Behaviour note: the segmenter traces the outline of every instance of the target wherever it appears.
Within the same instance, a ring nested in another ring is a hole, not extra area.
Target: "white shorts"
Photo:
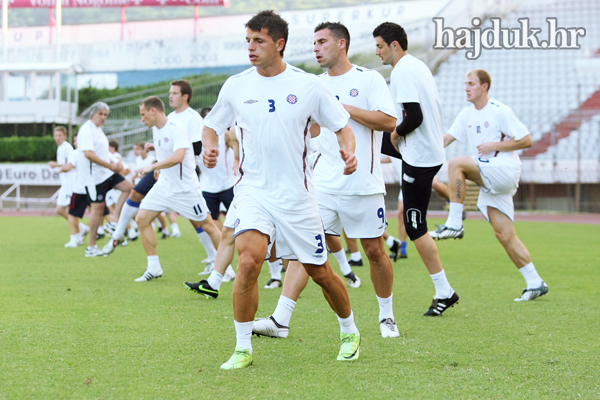
[[[166,211],[168,212],[175,211],[184,218],[191,220],[200,222],[205,220],[209,214],[208,208],[202,195],[199,187],[189,192],[177,193],[173,193],[157,184],[150,189],[150,190],[141,202],[140,207],[142,209],[159,212]]]
[[[107,192],[105,200],[106,201],[106,205],[109,207],[115,204],[118,200],[122,192],[116,189],[112,189]]]
[[[223,223],[223,226],[230,229],[234,229],[235,220],[236,220],[237,209],[235,201],[235,196],[234,199],[230,206],[229,210],[228,210]]]
[[[270,239],[266,259],[270,257],[272,245],[276,239],[276,256],[283,259],[296,260],[304,264],[323,265],[327,260],[327,251],[323,227],[317,205],[310,212],[299,214],[285,213],[266,207],[251,196],[240,196],[236,193],[236,216],[234,224],[235,236],[250,230],[256,230],[266,235]]]
[[[323,224],[326,234],[331,235],[339,236],[343,228],[348,238],[366,239],[381,237],[385,231],[386,226],[385,209],[385,200],[383,194],[365,195],[334,195],[317,191],[317,199]]]
[[[72,191],[67,187],[61,186],[57,197],[57,206],[63,207],[67,207],[69,206],[71,201]]]
[[[480,173],[485,186],[482,190],[493,194],[507,194],[512,196],[516,193],[520,176],[520,164],[511,159],[505,158],[496,158],[486,159],[473,156],[471,157],[479,167]]]
[[[489,223],[488,211],[487,208],[490,207],[496,208],[508,217],[514,224],[514,210],[513,195],[507,194],[493,194],[488,192],[484,192],[482,188],[479,193],[479,197],[477,202],[477,206]]]

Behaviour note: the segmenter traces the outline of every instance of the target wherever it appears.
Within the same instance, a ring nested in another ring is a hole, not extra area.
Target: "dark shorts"
[[[81,194],[73,193],[71,197],[71,201],[69,207],[69,215],[79,218],[83,217],[87,207],[90,203],[87,195]],[[105,206],[103,215],[105,216],[110,213],[109,209]]]
[[[226,209],[228,210],[233,200],[234,196],[234,189],[233,187],[222,192],[217,193],[201,192],[204,198],[209,209],[211,216],[214,220],[218,219],[219,215],[220,203],[223,203]]]
[[[134,186],[133,190],[142,195],[142,196],[146,196],[147,194],[154,185],[156,183],[156,179],[154,178],[154,174],[155,173],[151,172],[143,176],[140,181]]]
[[[96,199],[94,200],[91,199],[88,191],[88,198],[91,203],[97,203],[104,202],[106,198],[106,193],[117,185],[125,180],[123,176],[119,174],[114,174],[102,183],[96,185]]]
[[[404,223],[407,234],[413,242],[428,232],[426,217],[431,194],[433,179],[442,166],[426,167],[414,167],[403,161],[402,166],[402,192],[404,207]]]

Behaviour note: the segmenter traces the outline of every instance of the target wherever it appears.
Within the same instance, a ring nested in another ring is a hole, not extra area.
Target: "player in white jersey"
[[[77,173],[76,167],[77,163],[85,157],[79,149],[71,151],[66,162],[60,169],[61,173],[69,173],[75,176],[70,180],[72,192],[68,214],[68,218],[70,233],[70,238],[69,242],[65,244],[65,248],[73,248],[83,244],[83,237],[89,232],[89,228],[80,221],[88,205],[85,184],[81,179]],[[75,147],[77,147],[77,135],[73,138]]]
[[[75,171],[70,172],[60,172],[59,177],[61,182],[61,186],[58,193],[56,210],[58,215],[60,215],[68,221],[69,219],[68,208],[70,203],[73,190],[72,186],[76,178]],[[74,150],[71,144],[66,140],[67,136],[67,131],[65,127],[61,126],[57,126],[54,130],[53,136],[57,146],[57,150],[56,161],[49,161],[48,164],[51,168],[61,168],[68,162],[68,158]],[[74,247],[72,246],[64,245],[67,247]]]
[[[376,53],[381,59],[384,65],[392,65],[393,69],[390,78],[390,90],[398,116],[402,116],[402,121],[391,134],[390,141],[401,154],[403,160],[402,171],[402,190],[404,205],[404,224],[408,235],[413,242],[430,275],[436,290],[431,306],[423,315],[428,316],[438,316],[457,302],[459,298],[448,282],[440,260],[436,244],[428,233],[426,217],[428,204],[430,199],[433,179],[441,167],[445,159],[442,137],[442,112],[439,97],[433,76],[425,64],[406,52],[408,42],[404,28],[394,23],[387,22],[378,26],[373,33],[376,44]]]
[[[183,122],[189,131],[191,140],[194,150],[196,164],[200,164],[201,160],[199,156],[201,151],[201,139],[203,123],[203,119],[198,112],[189,106],[193,93],[192,87],[187,80],[178,80],[170,82],[169,97],[169,106],[174,109],[168,116],[169,119],[174,119]],[[175,218],[176,214],[170,213],[168,217],[171,224],[171,237],[180,237],[181,233]],[[201,240],[203,245],[211,247],[211,242],[209,237],[205,234]],[[209,255],[208,261],[214,261],[214,256],[213,249],[205,249]]]
[[[157,162],[145,167],[140,170],[140,174],[144,175],[160,170],[160,174],[156,183],[140,203],[140,210],[136,218],[148,260],[147,268],[142,276],[134,281],[139,282],[147,281],[162,276],[162,270],[156,250],[156,236],[151,225],[152,221],[163,211],[174,211],[191,221],[193,226],[206,232],[212,240],[215,247],[218,247],[220,235],[209,213],[201,193],[195,169],[194,155],[188,131],[184,124],[178,121],[169,120],[164,112],[164,104],[159,98],[152,96],[145,99],[140,105],[140,113],[145,124],[153,129],[153,139]]]
[[[392,130],[396,124],[394,105],[383,77],[377,72],[353,65],[347,56],[351,37],[346,27],[339,23],[323,22],[314,29],[314,50],[317,62],[328,71],[318,77],[342,104],[351,117],[349,124],[355,136],[358,168],[352,175],[342,175],[337,172],[343,168],[344,161],[339,157],[338,140],[335,134],[323,127],[319,136],[320,155],[314,168],[314,183],[321,216],[327,239],[327,245],[340,265],[343,274],[351,285],[356,279],[346,259],[344,250],[339,239],[343,227],[349,238],[359,238],[369,260],[371,276],[380,310],[378,319],[382,337],[398,337],[399,333],[394,318],[392,303],[393,270],[390,259],[386,253],[382,237],[387,223],[385,217],[385,188],[380,163],[382,132]],[[273,316],[255,322],[254,333],[268,335],[274,331],[283,330],[286,337],[291,314],[300,293],[309,281],[308,275],[298,263],[290,263],[279,304]],[[292,275],[295,279],[286,279]]]
[[[110,162],[110,155],[108,147],[108,140],[101,128],[108,116],[109,108],[107,104],[100,102],[95,102],[88,111],[92,118],[82,125],[78,133],[78,139],[79,147],[87,159],[80,169],[81,173],[91,176],[94,182],[94,187],[86,186],[87,193],[91,204],[91,214],[89,220],[90,231],[89,244],[85,254],[86,257],[104,256],[104,253],[96,246],[96,235],[103,218],[103,213],[105,206],[105,195],[112,188],[118,188],[122,193],[115,207],[115,214],[119,213],[132,188],[132,184],[119,174],[120,169],[118,165]]]
[[[356,160],[353,153],[355,145],[352,130],[347,124],[348,114],[318,78],[286,64],[282,58],[288,35],[288,23],[272,11],[263,11],[251,18],[246,25],[246,39],[250,62],[253,67],[228,79],[221,89],[217,102],[205,120],[203,133],[204,163],[209,168],[216,166],[218,151],[218,135],[235,123],[240,127],[241,141],[240,179],[236,186],[235,201],[237,208],[235,226],[235,240],[238,251],[238,269],[233,290],[234,320],[237,341],[235,354],[220,368],[225,369],[243,368],[252,364],[252,350],[251,339],[253,322],[258,305],[258,291],[257,278],[273,241],[277,241],[277,254],[279,258],[296,259],[302,263],[313,280],[321,286],[330,305],[338,316],[341,328],[341,342],[338,360],[353,360],[359,357],[360,335],[355,325],[346,288],[342,279],[333,272],[328,262],[323,230],[313,186],[311,169],[307,166],[307,156],[310,139],[309,126],[311,119],[320,125],[338,134],[341,156],[346,162],[338,173],[350,174],[356,170]]]
[[[455,140],[468,143],[474,156],[462,156],[451,159],[448,168],[450,191],[450,210],[447,222],[430,234],[436,239],[463,238],[464,232],[461,217],[465,196],[465,179],[469,179],[481,186],[477,206],[491,225],[497,238],[526,281],[527,287],[515,301],[529,301],[548,293],[548,287],[538,274],[527,249],[517,236],[514,226],[514,210],[513,197],[518,187],[521,165],[517,150],[531,147],[532,139],[527,129],[516,117],[511,109],[498,101],[490,98],[488,92],[491,85],[491,78],[485,70],[477,69],[466,73],[465,88],[467,99],[471,104],[462,110],[449,130],[443,137],[445,147]]]

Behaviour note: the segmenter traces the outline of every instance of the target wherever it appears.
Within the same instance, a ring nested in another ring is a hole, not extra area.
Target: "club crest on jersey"
[[[485,128],[488,128],[489,127],[489,123],[487,120],[484,125]]]
[[[298,99],[296,95],[292,94],[291,94],[287,96],[287,102],[292,105],[297,103]]]
[[[351,89],[349,93],[351,97],[357,97],[359,93],[358,89]]]
[[[164,140],[165,144],[166,143],[169,141],[168,137],[165,137]]]

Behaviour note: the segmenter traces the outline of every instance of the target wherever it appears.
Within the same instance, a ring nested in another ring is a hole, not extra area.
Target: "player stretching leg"
[[[258,276],[273,239],[277,238],[277,254],[292,259],[298,259],[315,282],[321,286],[325,297],[339,318],[341,343],[338,360],[353,360],[359,357],[360,335],[355,325],[346,288],[342,280],[332,270],[327,260],[323,229],[313,188],[311,172],[306,166],[310,135],[308,128],[310,120],[337,133],[345,165],[344,173],[349,174],[356,170],[353,132],[347,124],[348,114],[334,97],[317,78],[285,63],[282,58],[288,35],[288,24],[273,11],[262,11],[246,23],[247,47],[252,68],[229,78],[222,87],[216,104],[206,119],[202,139],[206,149],[203,156],[205,165],[210,168],[216,165],[218,140],[216,133],[223,134],[236,120],[241,132],[240,180],[236,186],[236,202],[235,240],[239,255],[238,268],[233,290],[234,321],[236,332],[236,350],[230,359],[222,365],[222,369],[244,368],[252,364],[252,350],[251,339],[253,322],[258,305]]]
[[[153,129],[153,138],[157,162],[145,167],[140,170],[140,175],[151,174],[155,171],[161,170],[158,180],[142,201],[139,212],[136,218],[148,260],[148,265],[143,275],[134,281],[139,282],[147,281],[162,276],[162,270],[156,250],[156,236],[151,224],[160,212],[172,210],[190,220],[197,230],[201,229],[210,236],[214,244],[218,246],[220,235],[210,215],[202,197],[195,169],[194,157],[189,132],[183,123],[167,119],[162,101],[156,97],[152,96],[145,99],[140,105],[140,113],[145,124]]]
[[[481,186],[477,206],[492,226],[497,238],[526,281],[527,287],[515,301],[529,301],[548,293],[548,287],[538,274],[527,249],[517,236],[514,226],[514,210],[513,197],[518,187],[521,165],[517,150],[531,147],[532,139],[526,128],[516,117],[511,109],[494,99],[490,99],[488,93],[492,80],[486,71],[479,69],[468,72],[465,80],[467,99],[472,105],[466,107],[457,117],[454,123],[444,137],[444,145],[447,146],[455,140],[462,142],[468,141],[474,156],[462,156],[451,159],[449,163],[450,202],[450,211],[447,221],[431,234],[434,239],[440,240],[454,238],[462,238],[464,231],[461,218],[465,196],[465,179],[469,179]]]
[[[406,52],[408,44],[406,33],[402,27],[393,23],[386,22],[378,26],[373,33],[376,44],[376,54],[381,58],[383,65],[392,65],[393,69],[390,78],[390,89],[397,113],[404,116],[401,122],[391,134],[389,140],[402,156],[402,191],[404,203],[404,224],[408,235],[414,243],[430,275],[436,290],[431,306],[423,315],[428,316],[438,316],[458,302],[459,297],[449,284],[440,260],[436,245],[427,230],[427,207],[430,199],[433,179],[443,164],[445,157],[443,146],[441,108],[437,89],[432,74],[424,63]]]

